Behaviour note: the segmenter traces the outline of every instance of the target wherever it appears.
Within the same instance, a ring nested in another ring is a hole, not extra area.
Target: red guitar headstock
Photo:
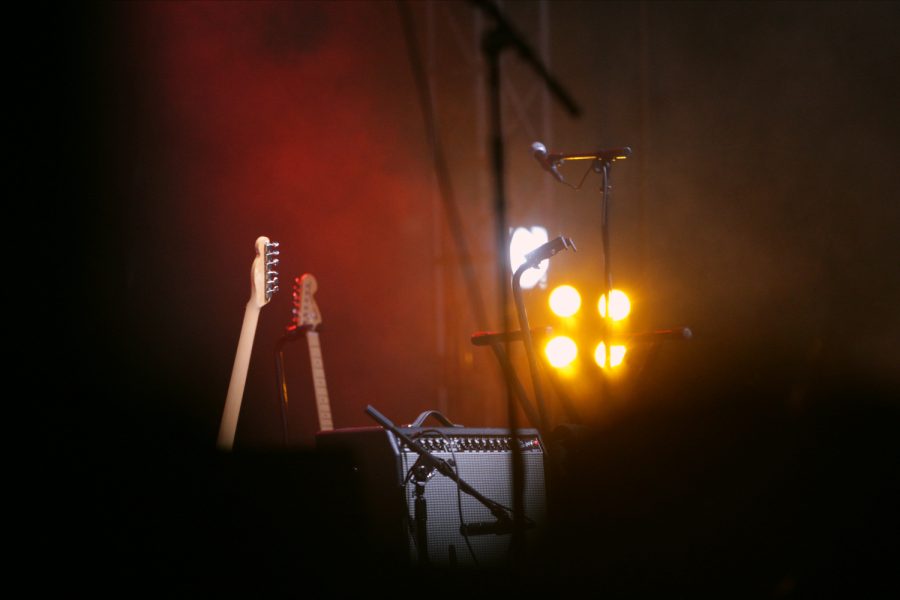
[[[314,299],[314,295],[317,290],[317,282],[315,278],[312,274],[307,273],[298,278],[295,278],[293,288],[293,319],[295,327],[315,330],[322,322],[322,317],[318,307]]]

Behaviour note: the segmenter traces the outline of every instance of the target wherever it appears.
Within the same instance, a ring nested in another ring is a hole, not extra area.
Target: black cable
[[[472,259],[465,237],[461,216],[456,202],[445,156],[437,125],[433,101],[416,39],[412,13],[407,0],[397,0],[413,76],[417,90],[425,127],[427,140],[432,152],[434,167],[447,225],[459,256],[459,262],[477,327],[484,330],[487,326],[487,316]]]
[[[288,417],[287,413],[288,405],[288,398],[287,385],[284,366],[283,346],[288,337],[282,337],[276,344],[274,351],[275,364],[276,368],[276,384],[278,392],[283,435],[283,442],[286,447],[290,445],[289,440]]]
[[[476,567],[480,565],[473,548],[465,525],[466,525],[462,511],[461,490],[459,483],[461,477],[459,469],[459,463],[455,456],[455,452],[448,442],[448,448],[450,451],[453,462],[453,467],[457,477],[456,485],[457,497],[457,504],[460,532],[464,539],[473,561]],[[442,433],[438,432],[445,441],[449,441]]]
[[[582,187],[589,174],[593,171],[593,167],[591,165],[585,172],[581,179],[577,185],[573,185],[571,184],[563,178],[560,182],[578,192]]]
[[[413,530],[415,525],[414,520],[410,515],[409,506],[404,512],[407,525],[407,532],[418,554],[419,550],[417,540]],[[408,487],[415,464],[415,462],[409,469],[404,479],[404,498],[409,497],[409,491]]]

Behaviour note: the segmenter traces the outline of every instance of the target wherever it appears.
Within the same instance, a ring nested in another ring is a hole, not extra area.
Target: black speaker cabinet
[[[364,535],[374,560],[396,560],[418,564],[421,556],[416,544],[414,468],[419,456],[392,433],[379,427],[323,431],[317,435],[317,449],[322,452],[343,454],[353,466],[352,487],[363,493],[364,520],[370,525]],[[424,497],[426,502],[428,557],[432,566],[487,567],[502,566],[509,563],[511,535],[507,528],[493,526],[498,522],[486,507],[473,497],[461,491],[453,480],[435,471],[424,481]],[[452,462],[461,478],[486,497],[506,507],[512,507],[510,434],[506,429],[424,428],[400,428],[403,433],[424,445],[433,455]],[[546,520],[545,454],[543,443],[536,430],[521,430],[518,436],[524,465],[524,509],[526,520],[526,547],[537,550]]]

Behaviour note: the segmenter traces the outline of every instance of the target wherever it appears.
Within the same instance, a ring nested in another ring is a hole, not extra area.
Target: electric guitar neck
[[[278,242],[271,242],[266,236],[260,236],[255,243],[256,254],[251,267],[251,294],[245,309],[244,317],[230,380],[216,446],[223,450],[231,450],[233,446],[259,315],[261,308],[267,304],[278,289],[278,275],[275,269],[279,261]]]
[[[294,280],[293,297],[294,308],[293,313],[294,323],[298,329],[302,329],[305,333],[308,344],[317,410],[320,431],[328,431],[333,430],[332,417],[319,336],[318,328],[322,321],[321,314],[313,296],[317,290],[317,282],[314,276],[308,273]]]

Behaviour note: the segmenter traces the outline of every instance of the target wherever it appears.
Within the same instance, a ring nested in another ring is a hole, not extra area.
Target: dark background
[[[289,316],[291,277],[310,271],[318,277],[324,357],[336,427],[368,425],[362,408],[371,403],[399,423],[433,407],[470,426],[504,425],[505,401],[491,357],[467,346],[468,335],[480,327],[497,328],[488,165],[479,128],[477,46],[454,39],[449,22],[471,23],[469,5],[438,4],[436,99],[447,159],[491,322],[476,324],[438,208],[428,145],[395,3],[96,4],[47,17],[55,34],[36,38],[47,73],[33,107],[43,116],[36,137],[60,146],[58,177],[47,177],[54,200],[44,219],[57,229],[52,260],[64,288],[72,291],[76,338],[39,375],[61,404],[51,415],[73,509],[60,514],[67,555],[91,537],[103,548],[92,562],[107,573],[144,577],[149,571],[202,583],[219,575],[278,580],[308,557],[294,545],[311,527],[302,511],[323,509],[308,491],[324,469],[311,450],[316,425],[304,354],[288,349],[292,459],[269,451],[282,445],[270,352]],[[549,133],[515,114],[511,89],[525,95],[538,84],[513,53],[505,56],[510,223],[539,224],[575,238],[580,252],[554,259],[549,284],[570,281],[598,289],[601,263],[597,179],[578,193],[551,184],[527,151],[538,130],[550,148],[577,149],[630,144],[635,157],[615,165],[612,228],[614,280],[633,297],[633,330],[690,325],[694,341],[666,346],[644,371],[631,366],[613,397],[604,397],[589,369],[569,384],[589,429],[571,456],[579,477],[562,480],[555,496],[563,509],[560,548],[544,582],[581,576],[618,595],[708,585],[748,596],[828,595],[887,584],[896,551],[898,347],[898,191],[900,8],[889,3],[553,3],[549,6],[551,68],[586,110],[577,122],[553,106]],[[226,459],[212,452],[245,302],[253,240],[262,233],[282,242],[282,290],[262,312],[236,443],[239,458]],[[526,35],[534,38],[540,5],[524,2],[505,6]],[[548,322],[540,290],[527,296],[533,320]],[[425,44],[426,4],[413,5],[420,46]],[[352,559],[336,557],[332,563],[353,572]],[[89,581],[102,575],[87,568],[78,572]]]

